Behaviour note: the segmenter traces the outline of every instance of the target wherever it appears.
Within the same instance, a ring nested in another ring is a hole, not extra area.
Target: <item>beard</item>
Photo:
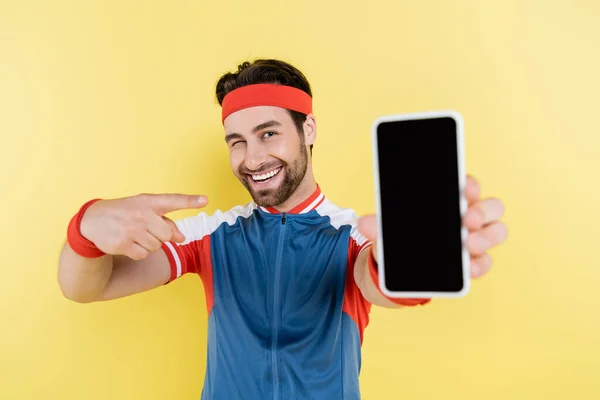
[[[306,149],[302,140],[298,157],[290,164],[286,163],[282,161],[282,169],[278,174],[284,173],[284,178],[282,183],[276,188],[261,190],[256,190],[252,187],[250,182],[251,178],[240,168],[239,175],[245,177],[241,181],[248,191],[256,204],[265,207],[272,207],[283,203],[293,194],[303,180],[307,170],[308,162],[308,157]],[[271,166],[266,166],[263,170],[270,170]]]

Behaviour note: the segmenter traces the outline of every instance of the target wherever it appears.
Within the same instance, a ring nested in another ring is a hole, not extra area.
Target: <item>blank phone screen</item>
[[[380,123],[376,131],[379,175],[380,205],[382,224],[385,287],[391,291],[431,292],[457,292],[464,288],[463,274],[458,154],[456,121],[451,116],[427,119],[387,122]]]

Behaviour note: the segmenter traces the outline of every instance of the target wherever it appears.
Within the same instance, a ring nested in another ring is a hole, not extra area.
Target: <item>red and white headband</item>
[[[224,98],[222,104],[222,122],[231,114],[242,109],[257,106],[275,106],[285,108],[305,114],[310,114],[312,111],[312,97],[307,93],[294,87],[276,84],[254,84],[238,88],[228,93]]]

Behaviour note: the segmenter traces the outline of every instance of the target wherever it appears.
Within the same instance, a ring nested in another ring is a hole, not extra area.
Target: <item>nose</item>
[[[258,143],[251,143],[250,140],[247,144],[246,153],[245,164],[246,168],[252,171],[258,170],[262,164],[266,162],[268,158],[268,154],[266,150],[265,146]]]

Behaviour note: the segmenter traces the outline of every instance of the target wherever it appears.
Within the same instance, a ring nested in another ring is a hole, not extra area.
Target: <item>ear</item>
[[[305,138],[305,145],[313,145],[316,140],[316,120],[314,114],[307,114],[307,117],[303,125],[303,127]]]

